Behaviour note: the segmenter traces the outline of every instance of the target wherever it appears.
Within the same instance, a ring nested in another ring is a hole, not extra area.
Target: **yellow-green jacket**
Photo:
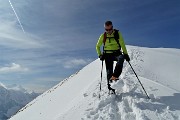
[[[105,52],[106,51],[110,50],[109,53],[112,53],[112,50],[118,50],[119,48],[119,46],[116,41],[114,37],[114,33],[116,31],[113,31],[113,32],[110,36],[110,34],[107,34],[106,40],[104,48]],[[102,54],[100,48],[103,43],[104,36],[104,32],[103,34],[101,34],[96,45],[96,50],[99,57],[101,54]],[[118,31],[119,37],[119,43],[124,54],[128,54],[127,51],[123,38],[121,33],[119,32]]]

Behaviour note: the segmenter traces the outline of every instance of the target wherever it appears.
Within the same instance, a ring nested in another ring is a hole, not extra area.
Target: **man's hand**
[[[104,61],[105,58],[103,54],[99,56],[99,59],[102,61]]]
[[[124,54],[124,56],[125,60],[129,62],[130,60],[130,58],[128,54]]]

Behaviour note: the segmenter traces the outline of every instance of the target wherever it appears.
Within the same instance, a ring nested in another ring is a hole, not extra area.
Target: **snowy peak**
[[[128,46],[128,51],[131,59],[131,63],[133,67],[138,75],[144,87],[151,99],[149,100],[142,89],[142,88],[132,70],[130,66],[125,61],[123,71],[120,77],[120,80],[115,84],[117,88],[117,95],[108,95],[108,92],[106,80],[106,71],[104,66],[103,72],[102,89],[100,93],[99,88],[101,66],[101,61],[96,60],[85,67],[77,73],[70,77],[66,79],[60,83],[44,93],[28,104],[22,109],[14,116],[10,120],[79,120],[124,120],[180,120],[180,107],[179,103],[180,95],[180,84],[179,80],[180,76],[179,69],[180,63],[180,49],[150,48],[144,48],[140,47]],[[99,94],[101,95],[101,99],[98,98]]]
[[[20,85],[14,84],[11,85],[9,85],[8,84],[7,89],[11,90],[20,91],[26,93],[28,91]]]

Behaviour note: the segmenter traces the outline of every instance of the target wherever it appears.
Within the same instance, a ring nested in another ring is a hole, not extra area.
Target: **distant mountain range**
[[[33,93],[35,92],[29,93],[21,86],[17,85],[13,84],[15,85],[6,86],[1,83],[0,84],[0,120],[6,120],[16,113],[17,111],[23,107],[29,102],[35,98],[40,94],[38,93]]]

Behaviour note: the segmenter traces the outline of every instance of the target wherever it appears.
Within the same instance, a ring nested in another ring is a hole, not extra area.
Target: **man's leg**
[[[113,60],[111,55],[106,55],[105,61],[106,67],[107,76],[107,80],[111,80],[110,79],[113,73]]]
[[[115,89],[112,89],[109,83],[110,81],[111,76],[112,78],[113,70],[113,65],[114,59],[112,55],[106,55],[105,61],[106,65],[107,79],[107,83],[109,91],[109,93],[111,89],[115,95]]]
[[[124,55],[121,55],[117,57],[117,60],[119,61],[117,61],[113,75],[114,77],[119,78],[120,74],[121,75],[123,67],[124,59]]]

